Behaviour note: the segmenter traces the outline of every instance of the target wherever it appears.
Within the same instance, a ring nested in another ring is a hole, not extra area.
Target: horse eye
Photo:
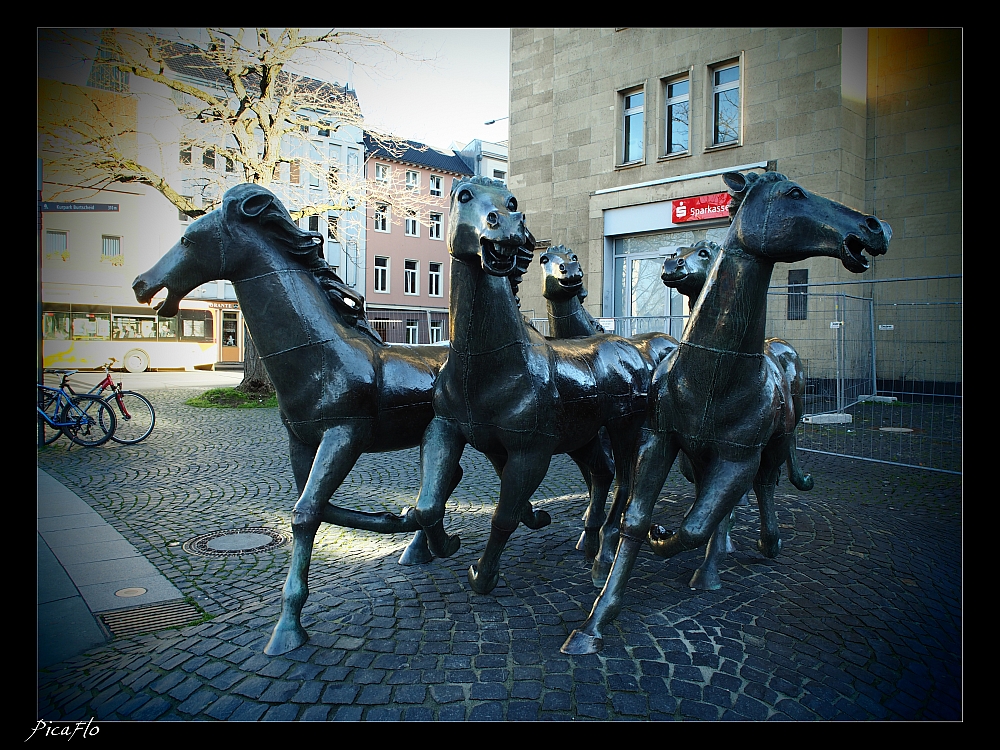
[[[708,258],[711,254],[706,250],[701,250],[699,254],[702,257]]]
[[[788,193],[789,197],[800,200],[806,197],[805,193],[800,188],[796,187],[791,189]]]
[[[544,264],[549,262],[549,260],[548,256],[542,256],[540,259],[540,263]]]
[[[467,203],[472,200],[473,196],[470,190],[463,190],[458,194],[458,199],[460,203]]]
[[[571,256],[571,261],[575,262],[578,261],[578,257],[576,255],[572,255],[574,256]]]
[[[507,202],[507,209],[510,211],[517,211],[517,203],[516,199],[512,196]]]
[[[183,247],[187,247],[191,246],[191,242],[187,237],[182,235],[180,239],[180,243]]]

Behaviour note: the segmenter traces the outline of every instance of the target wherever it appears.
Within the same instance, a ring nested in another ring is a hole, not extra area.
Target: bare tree
[[[298,29],[206,29],[193,30],[105,29],[97,43],[76,31],[57,32],[61,42],[92,61],[100,89],[127,91],[129,76],[145,80],[172,121],[181,123],[175,137],[135,132],[137,117],[122,117],[122,102],[97,89],[82,89],[75,105],[39,119],[41,146],[48,171],[75,174],[83,186],[97,190],[113,183],[138,183],[150,186],[193,219],[217,207],[226,188],[242,181],[268,186],[278,177],[289,183],[326,184],[323,201],[288,206],[293,218],[353,210],[369,199],[390,207],[396,221],[428,205],[428,198],[405,189],[403,184],[365,179],[361,165],[332,164],[328,154],[319,153],[307,134],[365,127],[355,93],[342,86],[297,73],[295,68],[311,56],[332,55],[348,59],[362,46],[388,47],[378,36],[334,30],[319,34],[304,34]],[[273,389],[248,336],[243,389]],[[169,152],[157,161],[143,163],[135,141],[140,137],[151,139]],[[185,179],[183,170],[168,169],[170,162],[190,163],[197,153],[208,168],[198,180]],[[407,148],[388,135],[365,129],[369,136],[393,154]],[[335,222],[337,240],[352,232],[349,222]]]

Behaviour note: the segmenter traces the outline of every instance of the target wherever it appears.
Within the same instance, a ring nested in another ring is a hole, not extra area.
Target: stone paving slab
[[[277,410],[222,411],[187,408],[182,400],[198,392],[175,389],[156,393],[157,430],[141,445],[82,450],[56,444],[38,452],[38,465],[80,496],[211,619],[200,624],[115,640],[40,670],[37,715],[48,720],[372,720],[960,720],[962,716],[962,484],[959,476],[805,453],[799,459],[817,482],[813,492],[797,492],[783,479],[778,487],[777,512],[784,546],[777,560],[756,554],[756,508],[741,508],[733,535],[737,550],[722,565],[722,591],[692,591],[686,586],[701,557],[695,550],[665,561],[646,551],[638,559],[622,612],[600,654],[573,658],[558,653],[567,634],[585,619],[597,594],[576,543],[586,502],[584,481],[568,457],[557,457],[532,502],[552,514],[553,524],[536,532],[519,527],[504,554],[500,585],[487,597],[470,592],[465,573],[484,547],[499,483],[490,465],[470,447],[462,460],[466,475],[448,504],[447,527],[463,539],[454,557],[404,569],[396,562],[408,539],[323,526],[317,536],[303,621],[311,641],[288,655],[270,658],[261,653],[278,616],[290,546],[252,555],[208,558],[185,553],[183,542],[208,532],[261,526],[287,531],[295,492]],[[363,510],[395,510],[412,504],[419,488],[418,451],[362,457],[336,496],[338,503]],[[674,528],[693,499],[693,489],[674,471],[654,512],[654,521]]]

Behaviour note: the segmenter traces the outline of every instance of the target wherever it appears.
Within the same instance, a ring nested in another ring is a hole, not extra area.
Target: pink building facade
[[[403,216],[393,215],[392,209],[374,199],[368,202],[366,220],[367,249],[366,298],[369,321],[388,343],[433,343],[448,339],[448,313],[450,262],[446,244],[448,215],[447,208],[453,179],[470,176],[473,172],[459,156],[414,143],[401,154],[392,155],[366,136],[366,175],[371,179],[388,182],[416,192],[423,200],[414,214]]]

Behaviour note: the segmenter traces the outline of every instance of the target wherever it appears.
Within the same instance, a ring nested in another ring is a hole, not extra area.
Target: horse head
[[[546,299],[556,302],[565,301],[578,296],[582,298],[587,295],[583,287],[584,275],[579,263],[578,256],[569,249],[562,245],[557,245],[546,249],[540,257],[540,263],[542,267],[542,294]]]
[[[709,272],[721,249],[720,245],[708,240],[698,241],[693,247],[680,247],[677,255],[664,261],[661,279],[666,286],[674,288],[693,301],[700,293],[706,282]]]
[[[869,264],[864,252],[874,256],[886,253],[892,233],[888,224],[873,216],[864,214],[845,205],[809,192],[780,173],[770,172],[760,174],[731,172],[722,176],[738,206],[727,240],[727,246],[734,239],[745,252],[772,262],[794,262],[817,256],[837,257],[850,272],[859,273],[867,270]]]
[[[519,260],[525,255],[517,251],[529,242],[523,214],[517,211],[517,202],[503,182],[482,177],[475,177],[458,181],[452,185],[448,241],[449,251],[454,258],[464,263],[482,267],[489,275],[510,277],[518,272]]]

